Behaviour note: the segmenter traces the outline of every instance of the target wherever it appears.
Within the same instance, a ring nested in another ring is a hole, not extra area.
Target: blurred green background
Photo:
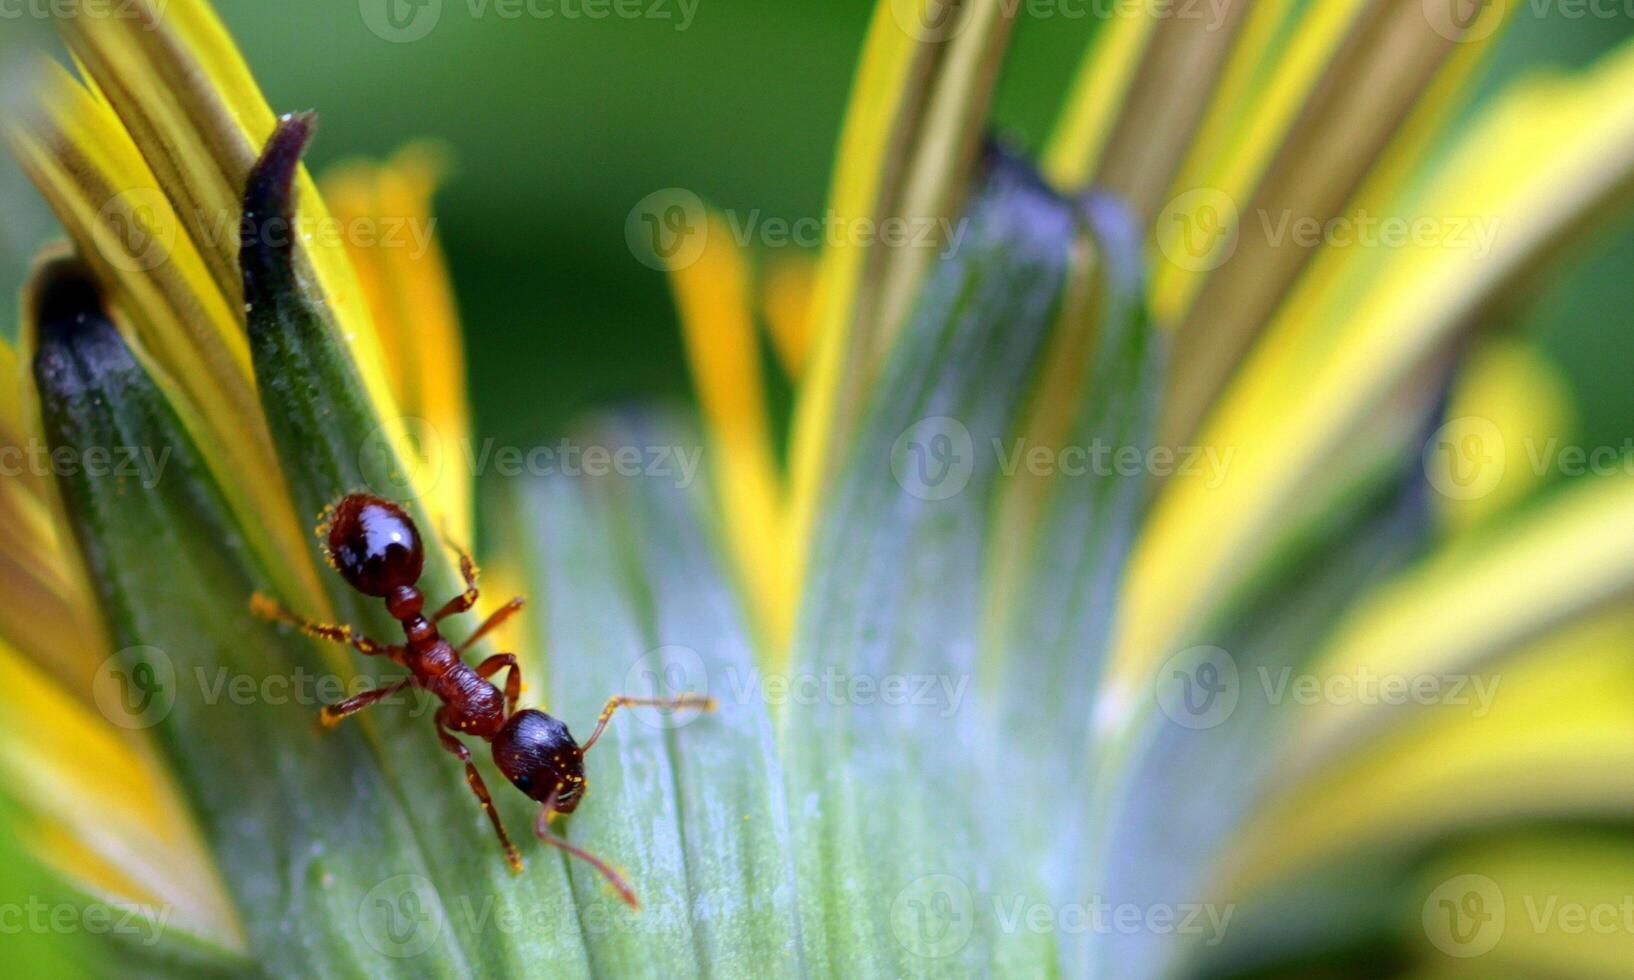
[[[680,0],[660,0],[671,19],[501,17],[499,0],[444,0],[436,26],[414,42],[390,43],[368,29],[358,0],[217,0],[217,6],[277,109],[319,108],[323,127],[311,157],[318,168],[351,155],[382,156],[414,137],[435,137],[452,147],[457,166],[439,198],[438,218],[467,328],[478,433],[509,441],[545,439],[585,408],[638,397],[688,396],[687,381],[664,277],[636,261],[624,243],[625,220],[635,202],[659,188],[684,187],[723,207],[791,219],[822,214],[832,150],[871,4],[868,0],[770,3],[765,0],[699,0],[683,31]],[[1584,419],[1577,438],[1599,446],[1634,434],[1634,389],[1623,376],[1632,354],[1626,311],[1634,307],[1634,233],[1603,236],[1568,276],[1549,283],[1522,327],[1538,331],[1578,389]],[[1042,141],[1094,21],[1022,18],[997,104],[997,128],[1030,149]],[[1634,32],[1634,17],[1571,16],[1570,5],[1526,0],[1481,91],[1488,93],[1516,73],[1547,65],[1580,65]],[[0,229],[0,286],[12,289],[50,224],[8,160],[0,184],[7,217]],[[15,51],[40,24],[14,20],[0,26]],[[583,9],[572,0],[555,9]]]

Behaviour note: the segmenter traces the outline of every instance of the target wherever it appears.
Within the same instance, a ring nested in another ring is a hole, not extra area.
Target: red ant
[[[260,592],[252,598],[252,609],[262,617],[292,623],[309,635],[350,645],[364,655],[386,657],[410,670],[410,676],[391,685],[370,690],[320,710],[324,728],[410,686],[426,689],[443,702],[435,717],[442,746],[465,763],[467,781],[494,826],[513,872],[524,870],[521,858],[505,829],[467,747],[454,736],[456,732],[491,742],[494,762],[519,790],[543,805],[534,827],[540,839],[588,862],[602,874],[632,908],[640,909],[636,895],[623,878],[602,860],[552,833],[549,824],[554,815],[574,812],[587,788],[582,761],[619,707],[634,705],[715,710],[715,699],[698,694],[657,697],[614,696],[608,700],[589,739],[580,747],[562,721],[536,709],[515,710],[522,682],[516,655],[507,653],[490,656],[473,669],[460,655],[522,607],[525,601],[517,597],[495,612],[457,648],[440,636],[438,622],[471,609],[478,599],[477,568],[469,555],[457,548],[465,589],[428,618],[421,613],[425,599],[416,586],[423,570],[423,547],[415,524],[399,505],[375,496],[354,492],[333,507],[327,528],[327,556],[332,566],[361,594],[384,599],[390,615],[404,626],[405,644],[384,644],[358,634],[349,626],[315,623],[290,612]],[[509,668],[503,697],[489,678]]]

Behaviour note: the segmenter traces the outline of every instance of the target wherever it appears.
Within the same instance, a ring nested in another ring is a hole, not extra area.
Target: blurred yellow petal
[[[1216,76],[1226,64],[1251,4],[1240,0],[1228,0],[1202,13],[1202,7],[1163,18],[1146,46],[1139,71],[1122,98],[1117,120],[1108,135],[1095,172],[1094,184],[1119,196],[1146,227],[1160,206],[1216,88]]]
[[[1290,54],[1289,75],[1278,83],[1294,85],[1298,98],[1270,94],[1271,105],[1299,106],[1268,141],[1243,140],[1239,171],[1220,171],[1221,182],[1231,186],[1176,187],[1158,230],[1170,232],[1165,258],[1204,277],[1185,307],[1162,311],[1178,318],[1163,438],[1176,443],[1190,436],[1320,246],[1322,236],[1288,234],[1293,223],[1321,226],[1376,202],[1364,199],[1347,209],[1356,192],[1387,157],[1391,142],[1427,130],[1410,124],[1415,115],[1436,116],[1448,103],[1447,97],[1423,99],[1449,71],[1461,92],[1469,69],[1497,34],[1485,32],[1485,19],[1503,17],[1505,4],[1483,8],[1480,39],[1460,44],[1457,35],[1438,26],[1431,12],[1463,0],[1431,0],[1427,3],[1365,5],[1349,20],[1342,6],[1313,5],[1307,16],[1313,36],[1333,43],[1319,73],[1311,75],[1310,50],[1297,41]],[[1220,249],[1195,261],[1174,244],[1173,234],[1197,234]],[[1343,33],[1333,34],[1334,17],[1347,20]],[[1426,131],[1440,133],[1442,119]]]
[[[423,473],[420,484],[433,511],[447,519],[449,532],[462,541],[471,541],[473,521],[469,456],[460,444],[470,429],[465,387],[465,361],[460,324],[448,271],[436,233],[431,200],[447,164],[437,146],[418,144],[405,149],[382,166],[359,161],[335,169],[322,184],[380,336],[390,386],[404,415],[428,424],[426,432],[414,432],[419,423],[409,425],[410,434],[423,439],[434,435],[439,445],[420,449],[436,471]]]
[[[1303,93],[1308,92],[1316,54],[1328,48],[1334,35],[1354,13],[1355,3],[1331,2],[1309,11],[1321,17],[1294,17],[1295,0],[1262,0],[1244,12],[1240,34],[1210,91],[1210,101],[1172,183],[1177,188],[1221,186],[1230,161],[1268,152],[1272,134],[1285,127]],[[1302,62],[1291,59],[1288,52],[1297,37],[1306,56]]]
[[[1531,977],[1627,978],[1634,975],[1634,900],[1628,884],[1634,877],[1634,857],[1623,838],[1605,832],[1551,833],[1519,832],[1459,847],[1428,865],[1418,876],[1413,898],[1422,896],[1426,910],[1410,919],[1406,935],[1430,964],[1462,961],[1475,966],[1470,975],[1485,978],[1510,976]]]
[[[1087,185],[1105,149],[1111,129],[1159,22],[1143,11],[1135,14],[1120,13],[1099,27],[1082,61],[1042,158],[1043,173],[1058,187],[1071,191]]]
[[[1510,92],[1474,124],[1411,203],[1393,213],[1441,216],[1438,234],[1393,248],[1338,281],[1324,283],[1319,297],[1292,304],[1275,320],[1197,442],[1232,454],[1226,480],[1216,488],[1197,481],[1171,482],[1153,508],[1134,555],[1117,627],[1115,676],[1103,708],[1116,719],[1154,664],[1196,635],[1323,498],[1340,469],[1387,456],[1380,442],[1405,444],[1442,363],[1458,336],[1509,286],[1511,278],[1555,253],[1634,178],[1634,105],[1625,97],[1634,81],[1634,44],[1576,78],[1532,82]],[[1355,246],[1334,243],[1327,247],[1354,252]]]
[[[180,223],[196,243],[222,294],[236,307],[243,297],[237,266],[237,222],[244,180],[276,120],[235,46],[208,3],[198,0],[132,0],[130,15],[114,17],[76,14],[63,19],[65,38],[131,134],[167,194],[173,195]],[[376,342],[363,299],[340,244],[322,235],[302,243],[322,291],[370,384],[384,388]],[[303,172],[299,192],[303,217],[317,224],[328,217],[311,181]]]
[[[918,116],[914,143],[902,162],[905,167],[900,197],[883,216],[904,218],[917,225],[930,220],[953,217],[961,211],[969,177],[988,116],[993,87],[1014,22],[1004,0],[970,0],[957,8],[961,23],[935,67],[936,76]],[[891,349],[927,269],[949,242],[939,234],[901,246],[875,245],[885,261],[877,284],[878,302],[872,311],[864,311],[862,322],[873,334],[868,370],[875,370]],[[930,6],[946,0],[924,0]]]
[[[111,892],[123,900],[171,906],[185,925],[232,949],[244,949],[244,938],[185,806],[151,758],[99,713],[72,701],[14,654],[0,646],[0,665],[11,688],[0,708],[0,766],[10,791],[38,820],[60,833],[44,835],[42,858],[90,890]]]
[[[812,343],[810,318],[815,272],[813,261],[803,256],[792,256],[771,261],[765,271],[762,292],[762,313],[773,348],[786,374],[798,384],[807,366]]]
[[[1388,736],[1328,762],[1273,800],[1249,825],[1230,860],[1230,874],[1241,887],[1253,888],[1277,877],[1374,849],[1404,850],[1459,829],[1479,828],[1504,820],[1623,815],[1634,809],[1634,786],[1624,776],[1634,765],[1634,611],[1624,607],[1560,631],[1514,657],[1471,673],[1411,661],[1347,676],[1353,679],[1468,677],[1435,688],[1445,698],[1404,719]],[[1339,706],[1323,701],[1294,711],[1285,744],[1298,747]]]
[[[1476,540],[1457,542],[1358,601],[1312,668],[1317,674],[1354,676],[1361,672],[1409,675],[1463,673],[1484,669],[1491,660],[1575,617],[1592,612],[1634,588],[1634,477],[1624,475],[1583,481]],[[1301,761],[1313,762],[1393,721],[1391,716],[1412,710],[1338,704],[1309,720],[1299,739]]]
[[[1433,436],[1425,460],[1432,486],[1449,488],[1453,493],[1434,493],[1431,498],[1445,527],[1454,534],[1467,532],[1528,497],[1548,477],[1543,465],[1553,458],[1572,429],[1573,411],[1567,382],[1536,348],[1513,340],[1496,340],[1479,346],[1464,362],[1446,412],[1448,423]],[[1487,465],[1497,468],[1495,477],[1482,471]]]
[[[719,213],[709,212],[705,246],[697,261],[672,268],[670,278],[681,320],[686,351],[711,445],[719,507],[738,577],[764,629],[773,637],[787,637],[796,597],[783,534],[780,479],[776,467],[762,376],[759,338],[752,317],[752,290],[746,258],[731,236],[729,225]]]

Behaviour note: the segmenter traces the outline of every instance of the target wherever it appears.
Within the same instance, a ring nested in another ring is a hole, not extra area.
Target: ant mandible
[[[364,655],[385,657],[409,670],[409,676],[389,686],[370,690],[320,710],[320,720],[325,728],[411,686],[423,688],[444,702],[434,718],[442,745],[465,764],[467,782],[492,822],[513,872],[523,871],[522,859],[506,831],[468,749],[455,733],[489,741],[497,768],[521,791],[543,805],[534,826],[539,839],[593,865],[632,908],[640,908],[635,892],[606,862],[551,832],[551,818],[575,811],[587,788],[582,761],[619,707],[635,705],[715,710],[715,700],[699,693],[662,697],[613,696],[606,703],[588,740],[579,746],[564,723],[537,709],[516,709],[522,679],[516,655],[504,653],[488,657],[474,669],[462,660],[463,653],[525,604],[517,597],[492,614],[457,648],[439,634],[440,621],[473,608],[479,596],[477,567],[469,555],[457,548],[465,589],[428,617],[422,614],[424,598],[417,586],[423,567],[423,547],[415,523],[399,505],[369,494],[352,493],[333,506],[326,530],[327,556],[332,566],[360,593],[385,600],[387,610],[404,628],[406,643],[387,645],[360,635],[349,626],[315,623],[291,612],[263,593],[252,597],[252,608],[261,617],[291,623],[311,636],[350,645]],[[489,679],[508,668],[503,696]]]

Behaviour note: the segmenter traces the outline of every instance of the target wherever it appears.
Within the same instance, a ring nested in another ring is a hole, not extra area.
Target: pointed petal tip
[[[239,263],[246,299],[251,304],[264,297],[265,292],[289,281],[294,240],[295,184],[303,154],[315,131],[317,113],[307,111],[286,114],[281,117],[246,179],[242,203]]]
[[[317,115],[314,111],[288,113],[280,117],[276,127],[264,146],[246,181],[243,203],[245,220],[243,248],[251,244],[250,237],[260,230],[268,220],[278,217],[289,218],[292,212],[293,187],[301,158],[315,131]]]

